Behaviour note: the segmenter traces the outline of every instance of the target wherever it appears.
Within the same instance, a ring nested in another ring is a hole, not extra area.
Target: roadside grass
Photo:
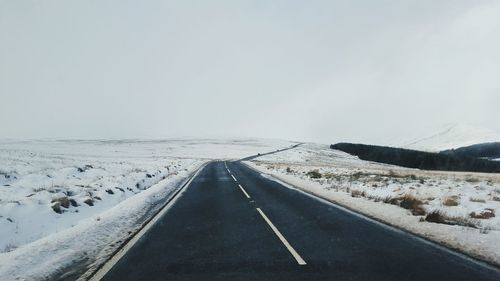
[[[308,172],[307,171],[306,175],[313,179],[317,179],[322,178],[322,174],[317,170],[312,170]]]
[[[409,194],[406,194],[399,198],[399,206],[403,208],[407,209],[411,211],[413,215],[417,216],[421,216],[426,214],[425,210],[423,207],[423,201]]]
[[[366,197],[366,195],[365,191],[357,190],[351,190],[351,197]]]
[[[495,211],[492,209],[488,208],[486,209],[480,213],[478,213],[474,212],[470,213],[470,217],[476,219],[489,219],[495,217]]]
[[[396,198],[389,195],[385,196],[378,196],[368,195],[365,190],[356,189],[352,189],[348,188],[346,191],[352,196],[350,197],[359,198],[363,197],[376,202],[382,202],[388,204],[396,205],[408,210],[410,210],[413,215],[418,216],[422,216],[427,214],[424,207],[424,202],[420,199],[412,195],[408,194],[401,196]]]
[[[480,195],[463,197],[457,194],[440,197],[427,191],[429,187],[445,189],[453,191],[453,184],[445,187],[448,181],[453,182],[451,178],[432,177],[394,170],[382,171],[370,171],[356,170],[345,172],[341,170],[333,172],[328,171],[322,172],[317,169],[301,172],[310,179],[324,179],[328,185],[327,189],[346,192],[353,198],[362,198],[377,202],[394,205],[410,211],[413,216],[421,216],[421,221],[478,228],[483,229],[479,221],[495,218],[495,211],[486,209],[480,212],[467,213],[452,216],[447,214],[447,208],[463,205],[467,207],[469,203],[462,200],[466,198],[470,202],[483,204],[489,201],[500,201],[500,187],[495,187],[491,181],[491,190],[487,198]],[[479,178],[472,175],[468,175],[463,178],[453,180],[457,182],[457,186],[461,187],[465,183],[471,185],[482,182]],[[294,169],[286,166],[282,168],[288,173],[299,173]],[[419,191],[421,187],[427,188],[427,190]],[[437,209],[429,212],[432,207]],[[441,203],[441,207],[434,205]],[[478,189],[479,185],[473,187]],[[384,189],[389,193],[385,194]]]
[[[435,210],[426,215],[425,220],[425,221],[435,223],[464,226],[469,227],[475,228],[479,228],[479,223],[475,220],[470,219],[470,218],[454,216],[449,216],[442,211],[438,210]]]

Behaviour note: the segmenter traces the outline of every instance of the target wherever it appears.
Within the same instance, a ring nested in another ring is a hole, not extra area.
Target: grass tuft
[[[69,198],[65,196],[57,198],[56,198],[51,201],[51,203],[59,203],[59,206],[61,206],[65,208],[69,208],[69,207],[71,203]]]
[[[317,170],[312,170],[308,172],[307,171],[306,175],[313,179],[321,178],[322,176],[322,174]]]
[[[456,217],[451,217],[447,215],[443,212],[438,210],[436,210],[426,215],[425,220],[425,221],[434,223],[438,223],[452,225],[457,225],[478,228],[478,223],[469,219],[470,218]]]
[[[465,181],[469,183],[478,183],[480,180],[477,178],[471,177],[467,177]]]
[[[84,202],[84,203],[90,206],[94,206],[94,200],[92,198],[88,198],[82,202]]]
[[[489,219],[495,217],[495,213],[493,209],[488,209],[490,208],[486,209],[480,213],[476,213],[474,212],[470,213],[470,217],[476,219]]]
[[[364,191],[358,190],[351,190],[351,197],[366,197],[366,193]]]
[[[446,217],[443,212],[436,210],[426,215],[425,220],[426,221],[435,223],[439,223],[446,224]]]
[[[411,195],[407,194],[399,198],[399,206],[403,208],[407,209],[411,211],[413,215],[419,216],[420,215],[425,215],[425,210],[423,207],[423,201]]]
[[[446,206],[458,206],[459,204],[459,197],[457,196],[448,196],[450,197],[446,197],[443,201],[443,205]]]

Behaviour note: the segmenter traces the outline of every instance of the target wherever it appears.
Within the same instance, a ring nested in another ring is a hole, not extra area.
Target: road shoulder
[[[257,165],[254,162],[244,161],[243,164],[271,179],[277,180],[286,186],[297,189],[317,198],[333,203],[353,212],[392,227],[412,234],[424,240],[433,242],[464,255],[474,261],[480,262],[484,262],[497,268],[500,266],[500,253],[495,250],[496,246],[500,241],[499,235],[482,235],[481,240],[476,240],[478,229],[471,229],[466,227],[420,222],[418,217],[408,215],[407,210],[388,204],[371,201],[361,198],[354,198],[350,194],[343,192],[336,192],[321,185],[310,181],[305,180]],[[464,231],[457,232],[455,228],[459,228]]]

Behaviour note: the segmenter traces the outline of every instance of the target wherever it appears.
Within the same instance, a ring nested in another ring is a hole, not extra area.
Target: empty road
[[[257,173],[239,162],[212,162],[203,168],[167,211],[101,279],[110,281],[127,280],[346,280],[441,280],[466,281],[500,280],[499,270],[471,260],[407,234],[356,215],[332,204],[323,202],[294,189],[286,187]]]

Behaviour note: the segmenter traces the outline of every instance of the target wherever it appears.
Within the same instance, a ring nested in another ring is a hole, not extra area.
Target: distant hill
[[[359,144],[347,143],[338,143],[330,146],[330,148],[343,151],[352,155],[358,156],[360,159],[370,161],[401,166],[404,167],[428,170],[461,171],[479,172],[496,173],[500,173],[500,162],[492,161],[453,154],[426,152],[406,149],[381,146]]]
[[[466,125],[456,125],[451,125],[445,128],[441,131],[427,137],[412,140],[396,146],[408,149],[432,152],[437,152],[445,150],[455,149],[461,147],[469,146],[482,143],[500,142],[500,132],[494,131],[493,130]]]
[[[469,146],[457,148],[458,149],[451,149],[440,152],[441,154],[461,156],[463,157],[484,158],[491,159],[495,159],[500,158],[500,142],[494,142],[488,143],[477,144]]]

